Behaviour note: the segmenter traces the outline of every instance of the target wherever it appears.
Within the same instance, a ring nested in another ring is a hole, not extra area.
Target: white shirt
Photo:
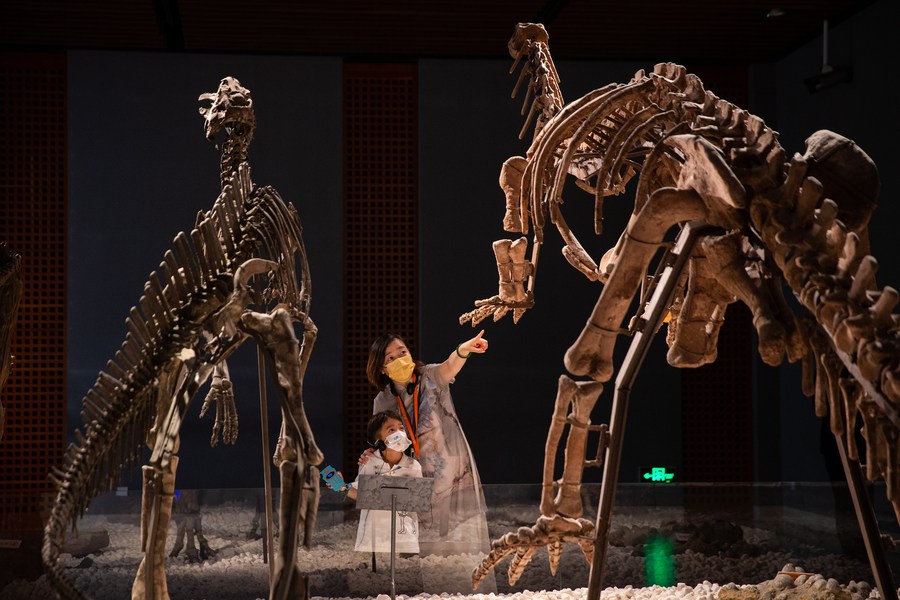
[[[366,552],[391,552],[391,511],[361,509],[355,550]],[[393,467],[384,461],[380,452],[376,451],[360,469],[354,484],[358,490],[359,475],[380,474],[386,476],[422,477],[422,468],[418,461],[406,455]],[[396,553],[419,553],[418,534],[418,515],[413,512],[397,511],[396,520]]]

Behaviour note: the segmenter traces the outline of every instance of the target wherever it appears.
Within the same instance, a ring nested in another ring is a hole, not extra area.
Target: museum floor
[[[793,577],[794,585],[808,588],[807,598],[832,597],[839,589],[855,599],[878,598],[845,485],[783,483],[740,486],[678,486],[620,485],[609,538],[610,545],[603,580],[603,598],[733,598],[722,590],[728,583],[731,593],[743,586],[790,587],[792,579],[778,572],[803,570],[811,576]],[[268,567],[263,561],[261,530],[252,531],[261,490],[201,490],[203,532],[216,555],[198,564],[186,563],[183,555],[165,560],[171,600],[203,599],[241,600],[267,597]],[[469,581],[480,556],[398,556],[395,574],[397,598],[534,598],[554,600],[587,598],[589,566],[575,544],[566,544],[556,574],[550,574],[547,551],[539,550],[515,586],[507,583],[508,558],[502,562],[493,577],[473,593]],[[139,492],[131,490],[125,496],[112,494],[97,499],[79,524],[79,539],[85,546],[61,557],[77,588],[99,599],[127,598],[140,559]],[[359,513],[330,491],[323,491],[313,548],[299,552],[300,569],[309,574],[313,598],[369,598],[390,593],[389,555],[376,555],[376,572],[372,571],[371,555],[353,551]],[[491,539],[534,522],[538,515],[539,485],[485,486]],[[20,578],[0,588],[0,599],[51,598],[44,576],[30,580]],[[871,492],[882,532],[900,539],[900,532],[879,485]],[[587,484],[583,493],[587,518],[594,518],[598,488]],[[888,555],[894,573],[900,573],[900,551],[892,550]],[[176,523],[172,523],[168,548],[174,544]],[[662,556],[653,540],[665,540]]]

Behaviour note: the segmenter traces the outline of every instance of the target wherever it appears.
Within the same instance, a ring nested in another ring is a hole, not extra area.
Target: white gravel
[[[614,517],[601,597],[605,600],[621,599],[644,600],[671,598],[702,600],[742,598],[837,598],[861,600],[878,598],[868,565],[812,543],[793,543],[790,551],[778,547],[784,536],[762,527],[739,527],[740,547],[707,553],[689,549],[678,552],[672,557],[678,583],[668,587],[645,585],[644,559],[638,542],[649,531],[679,521],[680,514],[652,509],[622,511]],[[556,575],[550,573],[546,551],[539,551],[516,584],[510,587],[506,575],[509,559],[502,562],[484,588],[472,593],[468,578],[481,557],[464,555],[448,557],[427,556],[397,557],[396,565],[397,598],[408,600],[482,600],[502,598],[512,600],[579,600],[587,598],[588,564],[575,544],[566,545]],[[246,539],[254,510],[246,503],[236,502],[204,510],[203,530],[216,556],[200,564],[186,564],[182,557],[167,558],[167,578],[171,600],[244,600],[267,597],[268,565],[262,562],[260,539]],[[312,597],[317,599],[388,600],[390,588],[389,556],[379,554],[376,574],[371,571],[371,555],[352,551],[356,528],[352,512],[321,511],[312,550],[301,550],[298,560],[302,571],[310,574]],[[77,588],[100,600],[128,598],[140,557],[138,519],[136,515],[86,515],[79,525],[80,530],[106,529],[111,544],[101,552],[80,559],[67,554],[61,558]],[[534,522],[536,507],[506,507],[501,511],[490,511],[491,538]],[[53,597],[43,576],[36,581],[17,580],[0,591],[0,599],[27,600]],[[807,572],[795,579],[779,571]],[[173,523],[168,544],[171,549],[175,528]]]

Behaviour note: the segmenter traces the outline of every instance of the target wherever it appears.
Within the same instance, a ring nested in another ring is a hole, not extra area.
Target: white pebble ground
[[[723,522],[709,530],[730,532],[728,544],[680,548],[670,558],[677,582],[666,586],[648,585],[641,542],[657,531],[667,532],[676,542],[698,538],[698,528],[685,528],[681,512],[652,508],[623,510],[614,515],[601,596],[604,600],[653,600],[657,599],[718,600],[761,598],[789,598],[862,600],[880,598],[866,561],[850,557],[828,546],[829,534],[810,530],[807,539],[786,539],[785,532]],[[395,575],[396,597],[405,600],[586,600],[589,568],[579,549],[571,543],[564,550],[556,575],[551,575],[546,551],[540,549],[515,585],[510,585],[506,575],[509,559],[504,560],[481,589],[472,592],[468,579],[480,556],[398,556]],[[187,564],[181,556],[166,559],[167,579],[171,600],[249,600],[268,597],[268,565],[263,563],[261,539],[247,539],[255,509],[246,502],[230,502],[203,510],[203,531],[216,556],[198,564]],[[379,554],[376,573],[371,570],[371,555],[352,551],[356,530],[353,511],[321,511],[312,549],[299,551],[300,570],[310,575],[311,596],[316,599],[388,600],[390,591],[389,556]],[[89,514],[79,523],[79,530],[107,530],[111,544],[100,552],[83,557],[61,556],[67,575],[78,589],[100,600],[128,598],[140,558],[137,515]],[[489,511],[491,538],[534,522],[537,507],[509,506]],[[0,599],[23,600],[53,598],[44,576],[34,581],[17,580],[0,589]],[[172,547],[175,530],[173,522],[168,547]]]

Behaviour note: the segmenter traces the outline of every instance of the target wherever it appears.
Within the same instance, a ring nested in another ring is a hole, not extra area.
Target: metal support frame
[[[859,461],[850,459],[847,452],[846,442],[843,436],[837,435],[835,439],[844,472],[846,478],[872,572],[881,598],[888,600],[898,600],[898,595],[888,560],[882,534],[878,525],[871,500],[865,486],[864,476]]]
[[[678,235],[674,245],[663,259],[666,263],[649,300],[644,307],[640,316],[644,324],[638,327],[616,380],[609,430],[609,443],[605,457],[596,523],[594,545],[588,588],[588,600],[599,600],[608,543],[610,518],[615,499],[628,404],[631,388],[652,341],[665,316],[681,274],[698,239],[714,228],[703,223],[687,223]]]
[[[263,561],[269,565],[269,575],[270,589],[274,580],[275,561],[270,558],[269,554],[274,552],[273,511],[273,496],[271,476],[269,438],[265,356],[261,347],[257,347],[260,406],[261,430],[263,457],[264,491],[266,534],[263,538]]]

